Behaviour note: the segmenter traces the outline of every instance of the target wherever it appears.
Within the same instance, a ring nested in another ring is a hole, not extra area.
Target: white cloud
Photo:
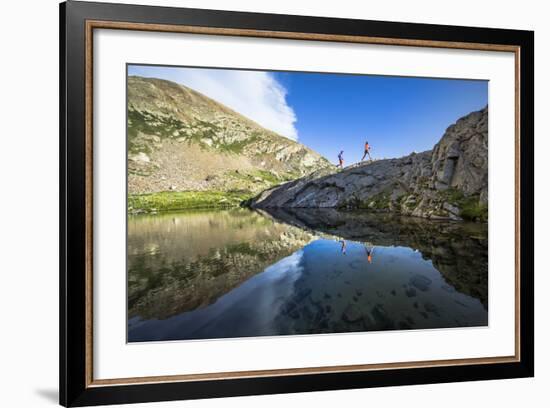
[[[177,74],[179,82],[210,97],[258,123],[265,128],[272,130],[290,139],[297,140],[298,134],[295,124],[297,119],[293,110],[286,101],[287,90],[268,72],[225,70],[197,69],[180,68]]]

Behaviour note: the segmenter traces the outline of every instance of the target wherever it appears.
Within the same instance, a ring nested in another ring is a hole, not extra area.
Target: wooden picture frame
[[[280,15],[68,1],[60,5],[60,301],[60,403],[65,406],[79,406],[312,391],[525,377],[534,375],[534,127],[534,32],[526,31]],[[356,43],[513,52],[516,60],[515,152],[516,247],[515,260],[516,280],[515,297],[516,320],[515,354],[510,356],[449,360],[423,361],[382,364],[318,367],[257,371],[97,380],[93,377],[93,281],[93,171],[93,83],[92,79],[93,31],[102,28],[124,30],[327,41],[338,43]]]

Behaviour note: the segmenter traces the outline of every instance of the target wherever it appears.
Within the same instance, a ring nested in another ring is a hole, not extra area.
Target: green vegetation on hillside
[[[137,194],[128,196],[128,212],[132,214],[158,212],[191,209],[214,208],[228,208],[240,206],[242,202],[251,198],[251,194],[246,192],[236,192],[194,191],[187,191],[183,192],[163,192],[147,194]]]
[[[174,137],[174,132],[186,127],[185,123],[170,116],[162,116],[149,113],[144,113],[130,109],[128,111],[128,151],[134,153],[141,152],[150,153],[151,149],[150,145],[139,140],[138,136],[140,132],[141,134],[157,136],[161,138],[165,138]]]
[[[221,143],[215,146],[221,151],[231,153],[238,154],[242,153],[245,147],[254,143],[260,139],[257,133],[253,133],[246,139],[240,140],[229,143]]]
[[[186,141],[198,143],[203,148],[213,148],[221,152],[237,154],[241,154],[246,146],[256,143],[262,136],[260,132],[256,131],[252,131],[247,138],[230,142],[219,140],[219,135],[223,134],[225,129],[217,124],[198,119],[192,123],[185,123],[171,116],[165,116],[154,114],[150,112],[142,112],[132,109],[128,109],[128,148],[130,152],[135,153],[141,152],[150,153],[152,149],[150,143],[147,139],[143,140],[138,137],[140,134],[156,136],[161,139],[173,138],[171,139],[185,138]],[[202,141],[209,140],[213,144],[207,145]]]
[[[283,176],[279,176],[270,171],[261,170],[237,171],[233,170],[226,173],[226,175],[235,179],[241,180],[247,183],[262,182],[267,184],[271,187],[280,183],[283,181],[288,181],[287,174]]]

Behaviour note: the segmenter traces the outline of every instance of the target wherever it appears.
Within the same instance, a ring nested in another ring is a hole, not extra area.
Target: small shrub
[[[488,209],[487,205],[480,204],[479,197],[477,194],[469,196],[465,196],[462,191],[454,188],[450,188],[439,193],[442,200],[458,207],[460,211],[460,217],[468,221],[488,222]]]
[[[489,221],[488,220],[488,209],[487,205],[483,205],[479,203],[479,196],[472,196],[462,200],[459,207],[460,209],[460,216],[465,220],[485,222]]]

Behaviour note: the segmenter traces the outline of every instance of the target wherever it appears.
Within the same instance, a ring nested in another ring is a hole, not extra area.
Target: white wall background
[[[23,2],[3,2],[1,6],[0,43],[0,284],[0,407],[44,407],[57,405],[58,357],[58,107],[58,0],[27,0]],[[366,406],[448,407],[509,406],[548,407],[550,376],[550,329],[545,317],[550,307],[550,296],[545,292],[550,286],[549,268],[544,257],[546,232],[550,225],[546,209],[549,198],[546,159],[550,128],[547,120],[550,62],[550,28],[545,3],[533,0],[513,1],[506,0],[445,2],[433,0],[397,0],[361,2],[351,0],[321,1],[272,0],[263,2],[242,0],[174,0],[136,1],[142,3],[219,9],[461,25],[527,29],[536,30],[536,137],[536,311],[536,379],[494,381],[268,396],[141,405],[149,407],[224,407],[335,406],[343,404]]]

